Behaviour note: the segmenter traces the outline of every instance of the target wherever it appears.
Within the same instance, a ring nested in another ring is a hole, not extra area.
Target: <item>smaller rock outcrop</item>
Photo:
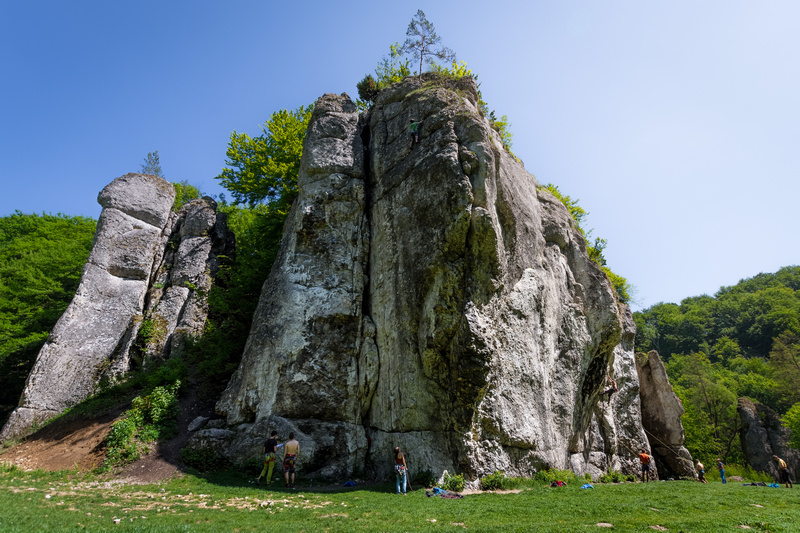
[[[657,351],[651,351],[647,354],[640,353],[636,354],[636,367],[640,384],[642,423],[646,433],[662,479],[667,477],[690,478],[696,477],[692,459],[684,444],[685,440],[681,417],[684,412],[681,402],[671,387],[664,364]]]
[[[789,430],[782,425],[779,416],[770,408],[758,402],[753,401],[747,398],[738,398],[737,411],[741,419],[740,442],[747,462],[753,470],[766,472],[779,479],[777,466],[771,456],[776,455],[784,460],[789,468],[793,479],[797,479],[798,469],[800,465],[800,451],[789,447]]]
[[[209,198],[195,200],[183,206],[176,214],[172,209],[176,193],[171,183],[152,175],[128,174],[114,180],[99,193],[98,202],[103,206],[91,251],[74,298],[57,323],[37,357],[17,407],[0,433],[0,440],[19,437],[33,425],[49,419],[94,393],[100,381],[124,374],[134,365],[153,358],[167,358],[179,350],[187,336],[200,334],[207,315],[206,296],[218,266],[218,255],[229,252],[233,243],[224,218],[216,213],[216,204]]]

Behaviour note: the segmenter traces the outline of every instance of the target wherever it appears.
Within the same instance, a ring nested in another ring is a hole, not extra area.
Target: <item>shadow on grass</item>
[[[225,470],[203,473],[188,467],[184,472],[213,485],[229,488],[245,488],[278,493],[293,494],[302,493],[329,494],[340,494],[364,491],[379,493],[395,493],[395,485],[393,481],[354,481],[355,486],[343,486],[348,481],[335,482],[321,481],[310,478],[300,477],[296,479],[295,489],[287,488],[282,473],[274,477],[270,485],[263,484],[259,485],[256,481],[256,477],[247,475],[239,471]],[[419,491],[424,491],[424,488],[415,488]]]

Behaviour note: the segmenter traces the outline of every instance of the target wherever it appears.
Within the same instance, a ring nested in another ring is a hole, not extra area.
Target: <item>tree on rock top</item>
[[[456,55],[452,50],[446,47],[434,48],[440,43],[441,39],[437,34],[433,25],[426,18],[425,13],[419,9],[412,19],[406,32],[407,38],[402,47],[402,52],[411,54],[414,58],[419,60],[419,72],[418,74],[421,78],[422,66],[423,62],[427,60],[429,64],[434,64],[434,58],[448,63],[456,61]]]
[[[141,166],[141,173],[143,174],[154,175],[159,177],[164,178],[159,159],[158,151],[153,152],[149,152],[146,157],[144,162]]]

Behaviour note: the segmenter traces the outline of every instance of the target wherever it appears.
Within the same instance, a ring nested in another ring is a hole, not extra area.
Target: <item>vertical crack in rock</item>
[[[364,279],[362,300],[361,348],[357,362],[360,388],[359,393],[361,400],[361,424],[364,429],[367,445],[364,458],[363,469],[365,473],[369,472],[374,473],[373,459],[370,454],[372,437],[369,422],[370,413],[380,368],[380,354],[375,343],[375,327],[372,319],[371,286],[371,276],[370,247],[372,239],[372,219],[373,189],[370,185],[372,178],[370,156],[370,135],[369,114],[364,112],[359,119],[360,137],[363,150],[363,168],[365,192],[364,205],[364,213],[365,233],[368,239],[365,252]]]

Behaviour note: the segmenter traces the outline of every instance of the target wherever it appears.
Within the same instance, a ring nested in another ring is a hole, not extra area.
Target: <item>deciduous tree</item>
[[[273,113],[262,127],[262,135],[253,138],[246,134],[232,133],[227,152],[227,166],[217,178],[223,187],[232,192],[235,203],[244,203],[253,206],[263,202],[280,204],[275,206],[287,210],[297,194],[297,182],[305,134],[314,106],[302,106],[294,111],[282,110]]]

